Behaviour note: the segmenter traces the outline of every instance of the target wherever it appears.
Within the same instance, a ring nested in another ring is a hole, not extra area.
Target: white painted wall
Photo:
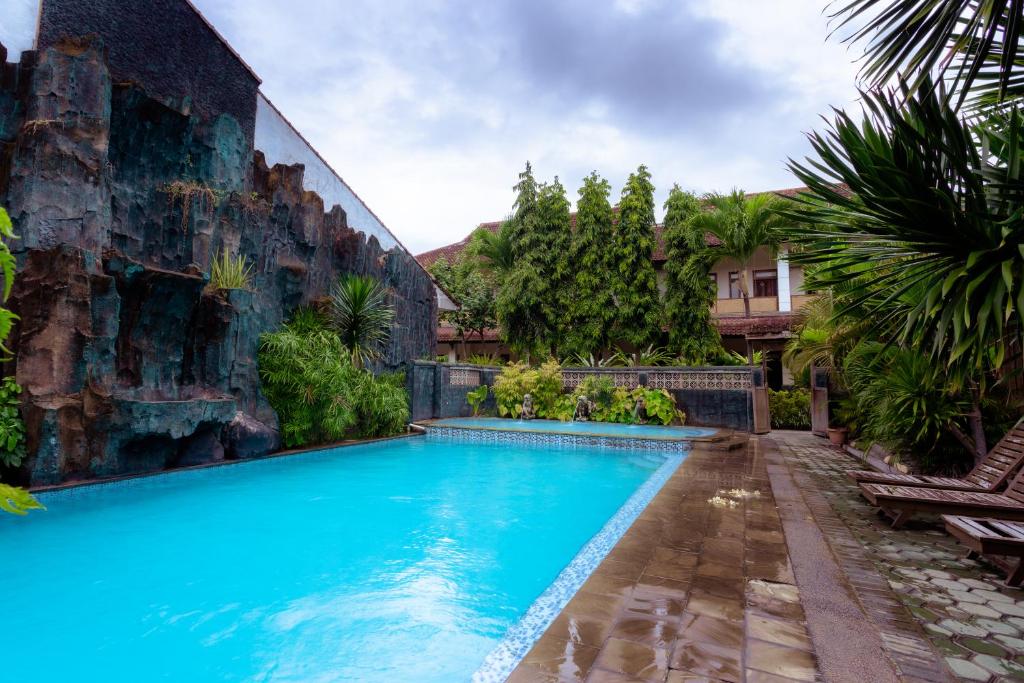
[[[305,166],[304,187],[320,195],[327,210],[338,204],[346,212],[349,228],[375,236],[383,249],[388,250],[398,245],[398,241],[392,234],[344,181],[319,155],[261,92],[258,96],[255,129],[255,148],[263,152],[268,165],[301,163]]]

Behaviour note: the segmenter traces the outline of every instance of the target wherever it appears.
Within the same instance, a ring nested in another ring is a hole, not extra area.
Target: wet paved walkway
[[[1024,680],[1024,591],[1002,587],[1000,574],[986,564],[963,559],[963,550],[934,523],[911,522],[908,529],[893,532],[858,495],[842,473],[860,464],[808,433],[778,432],[750,439],[748,448],[733,451],[695,450],[516,669],[509,681],[623,681],[784,683],[794,681],[1001,681]]]

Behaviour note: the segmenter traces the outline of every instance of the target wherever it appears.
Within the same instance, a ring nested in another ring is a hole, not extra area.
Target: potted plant
[[[830,427],[827,430],[828,438],[833,445],[840,446],[844,445],[846,443],[849,431],[847,427]]]

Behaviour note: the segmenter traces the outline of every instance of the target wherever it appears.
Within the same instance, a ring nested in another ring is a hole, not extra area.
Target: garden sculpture
[[[522,405],[521,419],[528,420],[532,419],[536,417],[533,401],[531,394],[527,393],[524,397]]]

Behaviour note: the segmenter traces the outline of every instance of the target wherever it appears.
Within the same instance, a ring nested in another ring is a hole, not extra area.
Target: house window
[[[712,272],[708,274],[711,281],[716,299],[719,295],[718,281],[718,277],[716,272]]]
[[[758,270],[754,271],[754,297],[773,297],[778,295],[778,289],[777,270],[771,269],[769,270]]]
[[[742,297],[742,294],[739,283],[739,271],[731,271],[729,274],[729,298],[735,299]]]

